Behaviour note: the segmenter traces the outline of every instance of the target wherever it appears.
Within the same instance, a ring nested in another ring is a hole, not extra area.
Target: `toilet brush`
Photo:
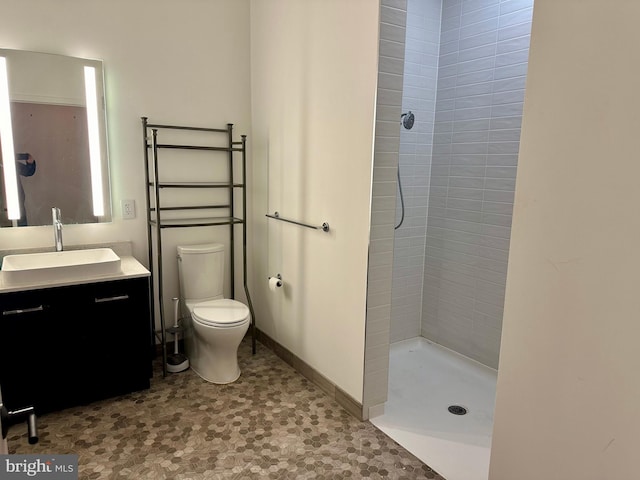
[[[168,328],[167,332],[174,334],[174,353],[167,356],[167,371],[171,373],[176,373],[181,372],[189,368],[189,361],[186,355],[179,353],[179,333],[182,329],[179,324],[179,298],[173,298],[174,306],[174,323],[173,327]]]

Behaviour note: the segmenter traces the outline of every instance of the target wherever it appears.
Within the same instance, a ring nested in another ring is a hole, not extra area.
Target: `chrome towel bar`
[[[320,226],[316,226],[296,221],[280,217],[279,213],[277,211],[272,214],[266,214],[266,217],[271,218],[282,221],[317,230],[321,230],[325,232],[329,232],[329,225],[326,221]]]

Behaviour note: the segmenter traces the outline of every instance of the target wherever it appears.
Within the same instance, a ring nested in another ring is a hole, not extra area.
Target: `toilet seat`
[[[231,299],[220,299],[201,302],[193,305],[192,312],[193,319],[199,323],[208,326],[218,328],[227,328],[241,326],[250,321],[250,313],[248,307],[242,303]]]

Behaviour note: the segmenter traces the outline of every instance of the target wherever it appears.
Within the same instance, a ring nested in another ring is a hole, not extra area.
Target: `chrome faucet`
[[[61,214],[60,209],[56,207],[52,207],[52,219],[54,234],[54,242],[56,251],[63,251],[62,229]]]

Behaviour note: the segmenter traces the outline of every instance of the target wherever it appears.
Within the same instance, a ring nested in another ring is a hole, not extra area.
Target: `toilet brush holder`
[[[185,371],[189,368],[189,361],[187,357],[183,354],[169,354],[167,357],[167,371],[170,373],[177,373]]]
[[[174,350],[172,354],[167,355],[167,371],[171,373],[178,373],[187,370],[189,367],[189,361],[186,355],[182,353],[179,353],[179,333],[184,329],[179,325],[178,308],[179,301],[178,298],[173,298],[174,306],[174,326],[167,329],[166,331],[174,335]]]

